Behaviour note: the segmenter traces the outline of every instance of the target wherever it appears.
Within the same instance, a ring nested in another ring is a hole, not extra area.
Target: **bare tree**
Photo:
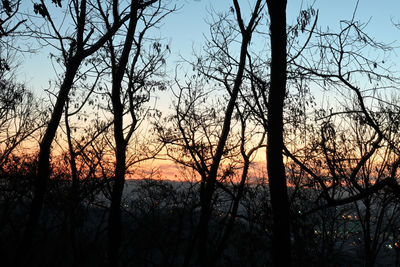
[[[64,107],[71,89],[76,79],[76,76],[83,61],[88,57],[100,49],[131,16],[131,13],[123,11],[121,14],[116,14],[115,19],[107,31],[103,32],[98,28],[94,20],[95,14],[102,6],[103,4],[113,10],[118,11],[119,0],[111,3],[103,3],[85,0],[79,1],[71,0],[64,6],[67,16],[70,20],[70,25],[73,30],[67,29],[64,34],[57,24],[59,20],[55,20],[56,15],[49,12],[48,5],[43,0],[34,4],[34,11],[43,17],[47,26],[48,32],[42,32],[36,29],[31,29],[33,33],[41,40],[54,47],[60,52],[60,61],[64,69],[64,75],[58,91],[56,94],[56,102],[51,112],[51,116],[44,135],[40,143],[40,147],[38,168],[36,180],[34,186],[34,195],[25,229],[20,244],[20,248],[24,251],[31,246],[32,239],[39,219],[50,174],[50,162],[51,146],[61,119]],[[52,1],[61,8],[62,4],[61,1]]]
[[[386,236],[382,222],[390,219],[383,211],[373,216],[371,206],[386,203],[379,196],[389,197],[392,193],[398,196],[399,188],[397,181],[398,157],[399,153],[395,131],[391,122],[398,105],[391,99],[385,96],[386,92],[394,93],[398,81],[387,66],[386,58],[376,55],[373,59],[366,56],[365,50],[372,47],[377,51],[388,53],[391,48],[374,40],[364,32],[364,25],[353,19],[349,21],[341,21],[341,27],[338,33],[330,31],[314,30],[311,40],[290,62],[291,73],[310,86],[318,86],[329,95],[334,95],[340,99],[336,105],[332,104],[333,99],[324,106],[319,106],[311,116],[304,137],[304,147],[284,148],[286,155],[305,172],[305,185],[316,185],[319,191],[312,211],[329,208],[354,202],[361,218],[365,237],[365,264],[373,264],[383,240],[372,236]],[[373,228],[370,221],[374,221]],[[384,231],[379,234],[375,231]]]
[[[133,0],[129,6],[131,17],[125,31],[120,31],[125,39],[114,38],[108,39],[106,50],[108,64],[111,74],[111,102],[113,117],[113,124],[115,147],[115,165],[111,197],[111,202],[109,218],[107,251],[110,266],[119,266],[119,252],[121,244],[121,202],[127,168],[134,163],[127,161],[127,149],[131,139],[141,122],[140,112],[146,102],[150,101],[150,93],[163,87],[162,81],[156,80],[163,75],[162,67],[165,63],[165,57],[168,52],[168,46],[162,47],[161,43],[156,40],[149,42],[146,35],[149,30],[156,27],[167,15],[174,11],[175,7],[170,7],[163,1],[152,0],[144,2]],[[109,32],[111,29],[111,24],[105,11],[99,10]],[[118,20],[119,13],[113,13],[114,20]],[[149,49],[144,48],[145,44],[150,44]],[[153,153],[150,157],[154,157]]]
[[[359,193],[356,198],[360,199],[387,186],[391,187],[394,192],[398,192],[398,186],[395,179],[398,166],[398,149],[391,119],[397,106],[393,101],[384,97],[385,90],[393,92],[398,82],[389,69],[384,66],[386,59],[376,60],[369,59],[359,51],[372,47],[379,51],[388,52],[391,48],[373,40],[363,30],[363,25],[356,21],[341,21],[342,27],[340,33],[326,32],[316,32],[316,43],[312,43],[302,57],[294,62],[300,76],[311,78],[312,82],[324,89],[335,90],[339,96],[345,97],[344,101],[328,110],[321,108],[316,112],[316,120],[321,122],[320,129],[320,149],[314,150],[323,154],[322,162],[326,162],[326,168],[332,177],[333,181],[326,181],[304,165],[299,165],[323,188],[323,196],[331,205],[350,202],[354,199],[335,201],[334,188],[340,186],[343,181],[352,185]],[[380,179],[370,187],[363,186],[357,178],[365,167],[381,150],[383,145],[389,147],[393,157],[390,164],[390,173],[384,178]],[[358,120],[363,125],[352,129],[359,135],[347,135],[341,127],[353,127]],[[353,154],[351,158],[346,158],[343,153],[354,151],[360,142],[364,145],[360,155]],[[315,61],[308,60],[306,55],[311,52],[319,51],[321,57]],[[298,164],[302,162],[295,159],[287,149],[286,154]],[[359,81],[365,79],[372,85],[365,84],[363,88]],[[349,141],[349,145],[345,145],[345,140]],[[362,128],[362,133],[358,132]]]
[[[34,101],[32,93],[28,91],[24,83],[18,82],[15,74],[18,67],[18,51],[13,45],[17,38],[16,33],[21,27],[26,20],[19,18],[18,14],[21,1],[2,1],[0,8],[0,144],[0,170],[4,171],[7,159],[18,146],[40,128],[39,112],[34,112],[34,106],[39,104]]]
[[[222,182],[233,174],[233,169],[229,168],[229,163],[225,166],[222,162],[227,162],[230,154],[232,160],[235,156],[232,148],[236,146],[234,142],[230,143],[228,136],[232,133],[234,111],[238,104],[239,92],[243,82],[247,55],[253,33],[261,18],[263,7],[262,1],[257,1],[252,7],[252,12],[247,25],[243,20],[242,10],[240,4],[235,0],[231,9],[231,14],[221,14],[211,25],[211,38],[204,56],[200,56],[193,67],[204,80],[203,82],[195,81],[196,73],[185,86],[178,83],[180,88],[177,95],[176,114],[174,118],[175,128],[168,131],[159,126],[162,141],[175,146],[171,151],[170,156],[178,162],[196,171],[200,179],[200,208],[199,221],[192,241],[189,245],[186,253],[184,265],[190,264],[193,252],[196,247],[200,250],[198,255],[201,266],[207,266],[215,264],[216,257],[223,251],[224,245],[229,234],[231,225],[227,228],[222,242],[214,255],[210,255],[209,237],[210,235],[209,222],[212,216],[216,189],[224,186]],[[212,103],[221,107],[204,109],[200,106],[202,101],[208,97],[208,86],[219,83],[227,93],[227,101]],[[229,52],[230,47],[239,38],[240,50],[238,56],[234,58]],[[243,143],[242,151],[245,162],[252,152],[246,152]],[[237,206],[242,194],[240,188],[238,194],[233,196]],[[245,183],[247,175],[246,169],[241,183]],[[237,207],[231,211],[234,218],[237,211]],[[207,80],[211,80],[210,85],[205,84]],[[233,20],[228,16],[234,15]]]
[[[292,266],[291,247],[289,221],[289,205],[287,191],[285,168],[283,160],[283,111],[286,92],[287,60],[286,43],[287,45],[286,20],[286,1],[271,1],[267,1],[270,18],[271,58],[271,68],[270,85],[268,97],[268,120],[267,143],[267,164],[273,216],[273,228],[272,251],[273,262],[274,266]]]
[[[287,186],[286,170],[283,152],[285,147],[286,131],[284,135],[284,123],[292,125],[297,123],[298,112],[290,112],[290,110],[296,111],[300,109],[303,97],[297,96],[289,90],[288,78],[292,85],[299,76],[293,77],[287,66],[290,62],[301,55],[303,50],[307,45],[316,24],[316,19],[304,43],[299,48],[295,40],[300,32],[304,32],[308,27],[314,14],[312,9],[308,10],[302,10],[294,26],[289,27],[289,32],[295,35],[288,40],[286,24],[286,1],[276,3],[272,1],[266,1],[268,7],[270,32],[270,58],[260,59],[260,55],[248,55],[250,63],[247,69],[250,81],[250,91],[252,95],[248,102],[255,115],[266,130],[267,136],[267,166],[273,216],[273,228],[272,251],[273,265],[278,266],[283,265],[288,266],[292,265],[290,233],[290,213]],[[288,54],[294,46],[295,55]],[[290,117],[285,116],[289,113]]]
[[[0,40],[12,35],[19,29],[24,22],[25,24],[26,19],[21,19],[17,18],[19,11],[20,6],[21,4],[21,0],[5,0],[1,2],[0,7],[0,15],[1,19],[0,26]]]

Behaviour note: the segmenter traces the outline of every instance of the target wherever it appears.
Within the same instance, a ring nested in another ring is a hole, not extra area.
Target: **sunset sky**
[[[209,27],[207,23],[210,19],[210,10],[225,11],[232,5],[231,1],[213,0],[184,0],[186,1],[175,1],[179,10],[166,18],[159,31],[152,34],[163,38],[164,43],[169,43],[171,53],[167,60],[167,70],[172,80],[176,63],[183,58],[191,60],[192,52],[200,52],[205,40],[209,33]],[[400,21],[400,1],[394,0],[381,1],[361,0],[358,4],[355,18],[368,24],[365,31],[378,41],[390,43],[394,46],[400,45],[400,31],[392,24]],[[49,54],[56,52],[49,47],[41,47],[33,40],[26,39],[37,51],[31,54],[25,53],[21,60],[21,65],[18,71],[18,76],[21,81],[25,81],[33,92],[40,97],[47,97],[44,89],[49,87],[49,81],[54,79],[55,73]],[[299,9],[303,9],[312,4],[319,13],[318,27],[324,28],[339,29],[341,20],[348,20],[352,18],[357,1],[349,0],[328,1],[326,0],[302,1],[288,0],[287,21],[288,25],[295,24]],[[159,95],[157,102],[158,108],[167,112],[171,104],[172,95],[168,91]],[[173,178],[175,171],[170,171],[168,163],[158,162],[158,166],[169,176]],[[247,14],[246,9],[251,1],[240,1],[243,9],[243,14]],[[23,10],[32,8],[30,1],[24,1]],[[263,159],[262,155],[266,152],[260,152],[257,157]]]
[[[400,261],[400,44],[400,0],[61,0],[1,0],[0,6],[0,241],[1,266],[230,266],[325,266],[328,258],[330,266],[397,266]]]

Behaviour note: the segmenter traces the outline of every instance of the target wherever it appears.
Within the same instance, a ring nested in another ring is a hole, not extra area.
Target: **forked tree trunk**
[[[261,1],[259,0],[256,3],[248,25],[244,25],[239,4],[237,0],[234,0],[235,11],[242,38],[239,62],[237,71],[232,90],[230,93],[230,98],[225,111],[223,126],[215,153],[205,185],[204,190],[201,190],[201,210],[198,228],[199,243],[198,243],[200,262],[201,266],[206,267],[214,265],[215,263],[208,254],[208,242],[209,222],[212,212],[212,200],[221,160],[223,155],[230,130],[231,124],[232,116],[239,93],[242,84],[244,72],[246,64],[246,58],[253,31],[258,22],[257,19],[260,11]]]
[[[76,42],[74,46],[71,45],[70,52],[62,51],[67,55],[65,71],[65,75],[59,91],[57,97],[56,103],[52,111],[50,120],[40,144],[40,149],[38,159],[38,165],[37,174],[34,183],[33,194],[33,198],[29,212],[25,228],[21,238],[17,252],[15,262],[20,263],[23,257],[18,257],[18,252],[23,251],[29,254],[28,250],[31,246],[32,240],[37,227],[42,209],[45,196],[47,189],[47,185],[50,175],[50,160],[51,146],[57,131],[68,95],[73,85],[76,74],[83,60],[99,50],[131,16],[129,14],[115,21],[109,28],[107,32],[91,45],[85,48],[89,41],[90,33],[85,37],[85,27],[87,20],[86,0],[81,0],[79,3],[79,14],[74,18],[77,22],[76,29]],[[117,5],[119,1],[114,1],[113,4]],[[52,25],[53,30],[58,30]],[[59,36],[61,42],[63,37]]]

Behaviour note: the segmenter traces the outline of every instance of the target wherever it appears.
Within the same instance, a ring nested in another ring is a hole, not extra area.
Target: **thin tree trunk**
[[[68,210],[67,209],[68,214],[67,223],[68,234],[67,238],[69,238],[71,246],[73,258],[73,266],[76,266],[77,263],[78,253],[76,235],[76,228],[77,224],[76,209],[79,203],[79,180],[77,168],[76,163],[76,154],[72,142],[71,129],[69,123],[69,117],[68,113],[69,107],[69,100],[67,99],[65,107],[65,123],[67,139],[70,157],[69,161],[70,163],[72,183],[70,190]]]
[[[237,0],[233,0],[238,23],[242,37],[240,56],[238,67],[232,90],[230,93],[230,98],[226,108],[223,125],[211,166],[208,176],[206,179],[204,188],[201,189],[200,195],[201,209],[199,222],[196,234],[198,237],[198,244],[200,265],[204,267],[212,266],[216,262],[212,262],[208,255],[208,236],[209,228],[208,224],[212,213],[212,198],[214,193],[218,172],[230,130],[232,116],[239,92],[242,82],[246,61],[246,56],[253,31],[258,22],[257,19],[260,11],[261,1],[259,0],[256,3],[250,20],[247,26],[244,25],[239,4]],[[188,254],[185,256],[189,257],[192,255]],[[187,263],[190,261],[186,260],[184,261]]]
[[[283,110],[286,91],[286,73],[287,69],[286,52],[286,44],[287,40],[286,31],[286,0],[277,1],[271,0],[267,0],[268,8],[270,16],[271,59],[271,83],[268,101],[267,163],[273,220],[272,258],[274,266],[291,266],[292,262],[289,220],[289,206],[286,181],[285,170],[283,159]]]
[[[242,81],[246,58],[247,49],[251,36],[251,32],[246,32],[243,36],[239,66],[231,96],[229,103],[228,103],[225,115],[223,127],[216,151],[210,171],[207,182],[206,182],[204,191],[201,197],[201,211],[199,225],[199,246],[201,266],[205,267],[210,265],[208,257],[208,223],[211,216],[212,206],[211,202],[215,187],[220,161],[221,161],[225,146],[230,130],[231,120],[234,108]]]
[[[137,14],[139,5],[136,1],[132,1],[130,11],[131,15],[122,52],[118,61],[116,59],[115,51],[112,46],[112,42],[110,41],[110,48],[112,60],[113,73],[112,88],[112,104],[114,116],[114,136],[116,147],[115,155],[116,159],[115,174],[114,182],[111,197],[110,211],[108,225],[108,242],[107,246],[108,258],[108,262],[110,266],[115,267],[119,266],[119,252],[121,245],[122,226],[121,221],[121,209],[120,207],[125,180],[126,164],[126,150],[129,140],[129,136],[125,140],[123,125],[123,116],[124,108],[121,99],[121,87],[127,64],[134,40],[134,37],[138,20]],[[133,130],[135,127],[135,123],[129,127]]]
[[[239,185],[237,194],[234,198],[234,202],[231,213],[231,216],[230,216],[224,232],[222,236],[221,240],[214,254],[213,261],[214,262],[216,262],[217,258],[221,256],[223,253],[234,225],[237,215],[241,198],[242,198],[244,190],[248,172],[250,163],[249,158],[246,156],[244,159],[244,164],[243,171],[241,176],[241,180]]]

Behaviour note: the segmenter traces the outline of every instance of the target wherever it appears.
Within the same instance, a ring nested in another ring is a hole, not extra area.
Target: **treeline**
[[[400,264],[399,199],[398,168],[400,163],[398,87],[399,79],[390,56],[397,49],[376,40],[365,32],[365,25],[353,18],[340,21],[338,30],[322,29],[318,24],[318,11],[311,6],[300,11],[294,25],[287,25],[286,1],[258,0],[251,3],[227,2],[225,12],[210,12],[208,20],[210,34],[204,37],[203,51],[170,68],[171,46],[153,33],[163,31],[165,19],[179,10],[181,3],[170,0],[124,1],[67,0],[35,1],[26,12],[21,0],[3,0],[0,12],[0,220],[1,256],[5,265],[64,266],[266,266],[340,266],[344,264]],[[46,90],[48,99],[38,99],[18,77],[18,58],[41,49],[51,49],[50,55],[57,75]],[[157,179],[157,171],[143,170],[141,162],[167,158],[179,167],[179,177],[187,182],[173,183]],[[153,101],[161,91],[168,91],[173,99],[170,111],[158,110]],[[125,180],[127,178],[148,178],[135,182]]]

